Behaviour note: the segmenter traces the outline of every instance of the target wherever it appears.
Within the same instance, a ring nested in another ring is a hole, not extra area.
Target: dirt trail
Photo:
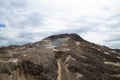
[[[57,80],[61,80],[61,66],[59,58],[57,61],[58,67],[58,75]]]

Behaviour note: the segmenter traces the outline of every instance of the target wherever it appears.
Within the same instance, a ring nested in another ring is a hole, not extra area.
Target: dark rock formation
[[[85,40],[78,35],[76,34],[63,34],[59,35],[56,35],[50,36],[38,42],[34,43],[27,44],[22,46],[12,46],[4,47],[0,48],[0,80],[120,80],[120,50],[118,49],[111,49],[107,47],[98,45],[93,43],[91,43]]]

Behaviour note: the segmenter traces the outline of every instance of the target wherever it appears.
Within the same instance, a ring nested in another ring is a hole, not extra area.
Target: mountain
[[[50,36],[38,42],[34,43],[24,44],[26,45],[20,46],[13,45],[6,47],[1,47],[0,50],[0,80],[120,80],[120,50],[118,49],[111,49],[105,46],[98,45],[87,41],[85,40],[77,34],[73,33],[74,34],[63,34]]]

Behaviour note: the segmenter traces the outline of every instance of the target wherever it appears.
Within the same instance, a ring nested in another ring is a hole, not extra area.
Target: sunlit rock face
[[[120,80],[120,50],[118,49],[111,49],[107,47],[98,45],[87,41],[82,38],[77,34],[59,34],[61,35],[56,35],[50,36],[38,42],[34,43],[27,44],[22,46],[13,46],[4,47],[0,48],[0,80]]]

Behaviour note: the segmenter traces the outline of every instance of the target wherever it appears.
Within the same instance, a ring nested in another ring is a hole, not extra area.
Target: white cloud
[[[120,13],[119,9],[120,1],[118,0],[8,0],[2,0],[0,4],[0,23],[2,23],[6,25],[6,27],[4,28],[0,28],[0,42],[1,42],[0,46],[14,44],[21,44],[29,42],[34,42],[39,40],[47,36],[58,33],[62,33],[71,32],[80,34],[84,38],[88,40],[89,41],[109,46],[115,48],[116,48],[116,46],[110,43],[113,41],[109,42],[106,42],[106,40],[109,40],[112,36],[119,37],[116,35],[120,34],[120,27],[119,29],[120,23]],[[118,44],[120,40],[115,43],[116,44],[117,43]],[[117,46],[117,48],[120,48],[120,46]]]

